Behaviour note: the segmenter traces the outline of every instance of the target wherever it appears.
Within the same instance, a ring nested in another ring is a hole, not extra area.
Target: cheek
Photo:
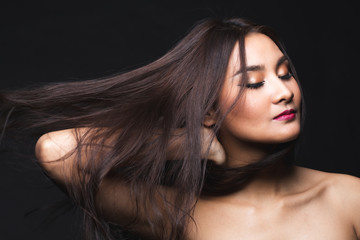
[[[264,102],[264,98],[260,98],[255,96],[252,96],[252,94],[248,92],[248,93],[245,92],[243,96],[238,101],[234,106],[234,107],[228,116],[230,120],[238,122],[243,122],[252,125],[256,125],[259,120],[263,119],[264,114],[266,111],[266,107]]]

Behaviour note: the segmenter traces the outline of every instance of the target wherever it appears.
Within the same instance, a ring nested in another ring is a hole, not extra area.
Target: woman
[[[304,110],[301,89],[291,62],[282,45],[270,29],[242,19],[229,19],[224,21],[208,20],[200,21],[182,41],[160,59],[148,65],[124,74],[98,80],[50,85],[37,89],[1,93],[1,124],[9,129],[21,129],[26,127],[42,135],[36,143],[36,155],[40,164],[48,175],[67,190],[72,199],[84,210],[85,239],[111,239],[120,227],[149,239],[349,239],[358,239],[360,235],[360,217],[356,213],[360,207],[360,181],[355,177],[321,172],[291,165],[295,147],[301,131]]]

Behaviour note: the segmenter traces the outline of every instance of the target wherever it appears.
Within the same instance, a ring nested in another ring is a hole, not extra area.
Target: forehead
[[[283,54],[275,43],[267,36],[263,34],[259,33],[249,33],[245,38],[245,43],[246,61],[248,66],[255,65],[262,65],[266,66],[275,62],[281,57],[283,56]],[[235,44],[234,49],[230,58],[229,67],[233,66],[233,68],[236,64],[238,67],[240,62],[239,49],[239,43]]]

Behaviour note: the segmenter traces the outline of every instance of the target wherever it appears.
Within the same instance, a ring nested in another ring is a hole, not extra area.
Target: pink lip
[[[288,109],[290,110],[286,110],[281,113],[274,118],[274,120],[282,121],[286,120],[290,120],[294,119],[296,115],[296,111],[293,109]]]

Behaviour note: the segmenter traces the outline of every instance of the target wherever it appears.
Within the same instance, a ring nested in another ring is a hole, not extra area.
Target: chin
[[[266,140],[263,142],[270,144],[279,144],[293,141],[298,139],[300,135],[300,132],[295,132],[297,133],[288,134],[290,133],[284,134],[277,134],[274,138],[275,134],[271,136]]]
[[[293,141],[298,139],[300,134],[301,133],[297,133],[295,134],[294,134],[290,136],[285,136],[279,139],[279,143],[284,143]]]
[[[281,132],[277,134],[277,140],[281,143],[283,143],[293,141],[299,138],[300,134],[300,127],[296,127],[296,128],[289,129],[288,131]]]

